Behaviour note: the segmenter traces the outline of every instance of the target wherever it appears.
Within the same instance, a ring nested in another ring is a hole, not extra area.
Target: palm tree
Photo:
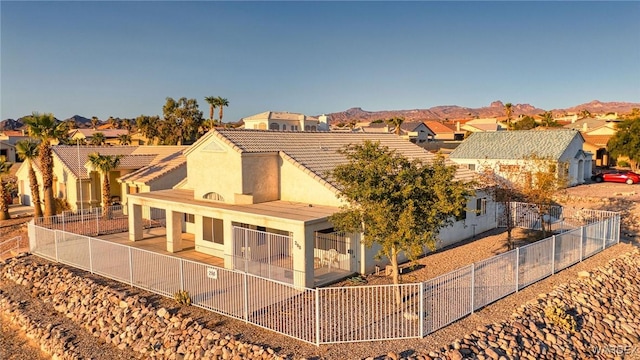
[[[67,135],[67,130],[63,123],[58,123],[52,114],[43,114],[33,113],[33,115],[24,119],[25,126],[27,125],[30,136],[40,140],[39,149],[39,160],[42,172],[43,184],[44,215],[48,217],[55,215],[56,211],[55,206],[53,188],[53,158],[52,154],[51,141],[61,138]]]
[[[130,145],[132,139],[130,134],[120,134],[118,137],[118,138],[120,145]]]
[[[223,108],[229,106],[229,102],[228,99],[220,97],[218,97],[217,100],[217,105],[219,108],[219,123],[222,124],[223,114]]]
[[[7,191],[3,179],[3,175],[8,174],[12,164],[8,162],[2,156],[0,159],[0,220],[6,220],[10,219],[9,206],[7,199]]]
[[[98,117],[94,116],[91,119],[91,128],[95,130],[96,130],[98,125],[99,121]]]
[[[205,97],[205,101],[210,105],[210,115],[209,119],[212,123],[213,122],[214,112],[218,104],[218,98],[213,96],[207,96],[209,97]]]
[[[389,125],[395,126],[394,127],[394,131],[396,135],[400,135],[401,131],[401,126],[404,121],[404,118],[400,117],[393,117],[391,118],[386,120],[385,122]]]
[[[99,145],[104,145],[105,141],[105,137],[104,133],[100,132],[95,132],[91,138],[90,143],[92,145],[101,146]]]
[[[20,159],[26,162],[29,168],[28,173],[31,193],[35,217],[42,217],[43,213],[41,205],[38,180],[33,167],[33,162],[38,156],[38,143],[30,139],[23,140],[16,143],[16,150]]]
[[[102,189],[103,205],[103,217],[107,219],[111,219],[111,197],[109,176],[111,171],[118,167],[122,155],[101,155],[97,152],[89,155],[88,159],[93,168],[103,175],[103,185]]]
[[[542,121],[543,126],[550,127],[555,126],[555,122],[556,123],[553,117],[553,115],[551,111],[547,111],[542,114],[540,114],[541,118],[541,123]]]
[[[132,124],[133,126],[132,120],[128,118],[125,118],[122,122],[122,127],[128,131],[130,133],[132,129]]]
[[[505,114],[507,118],[507,123],[508,127],[512,127],[509,125],[511,125],[512,107],[512,103],[509,103],[509,102],[504,105]]]

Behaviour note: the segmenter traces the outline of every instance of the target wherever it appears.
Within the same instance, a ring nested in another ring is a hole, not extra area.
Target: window
[[[219,194],[215,192],[210,192],[203,195],[203,199],[210,200],[218,202],[224,202],[224,198]]]
[[[184,216],[184,218],[185,222],[190,223],[195,223],[195,221],[194,214],[189,214],[185,213]]]
[[[305,131],[310,131],[310,126],[309,125],[305,125]]]
[[[271,123],[269,126],[269,130],[279,130],[279,124],[277,123]]]
[[[466,208],[462,208],[464,209],[461,209],[461,213],[457,216],[456,217],[456,221],[462,221],[466,220],[467,216],[467,213]]]
[[[285,124],[282,125],[282,130],[285,131],[287,130],[287,125]]]
[[[317,130],[316,126],[311,126],[311,131],[316,131]]]
[[[476,170],[476,164],[468,164],[468,169],[474,171]]]
[[[476,199],[476,216],[481,216],[486,215],[487,211],[486,204],[486,198],[480,198]]]
[[[216,219],[207,217],[203,217],[203,240],[217,244],[222,245],[224,244],[223,225],[223,221],[220,219]]]

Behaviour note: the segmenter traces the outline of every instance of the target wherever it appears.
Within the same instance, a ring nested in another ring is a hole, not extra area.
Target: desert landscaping
[[[572,187],[557,195],[557,201],[567,206],[623,212],[621,242],[551,277],[547,278],[484,308],[443,329],[419,339],[313,346],[194,307],[180,306],[173,300],[29,255],[14,259],[0,266],[0,304],[1,316],[0,359],[46,358],[94,358],[114,359],[137,358],[264,358],[319,359],[370,358],[375,359],[486,358],[589,358],[598,355],[603,358],[632,358],[640,356],[640,311],[637,300],[640,296],[638,237],[640,210],[640,191],[636,185],[602,183]],[[504,251],[504,232],[493,231],[466,242],[419,259],[420,269],[405,274],[402,281],[411,282],[431,278]],[[3,229],[2,239],[18,235],[26,239],[26,226],[8,223]],[[382,273],[362,277],[361,281],[376,284],[386,280]]]

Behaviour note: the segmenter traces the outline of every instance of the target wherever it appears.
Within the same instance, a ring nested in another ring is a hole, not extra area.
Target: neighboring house
[[[4,157],[6,161],[14,163],[21,161],[17,155],[15,147],[16,143],[22,140],[28,139],[29,137],[24,131],[18,130],[5,130],[0,132],[0,156]]]
[[[400,127],[400,135],[401,137],[414,143],[421,143],[429,141],[433,139],[435,135],[423,122],[415,121],[411,121],[407,122],[403,122]],[[395,128],[383,122],[379,122],[377,123],[370,123],[365,126],[361,127],[362,131],[366,133],[395,133]]]
[[[318,117],[308,116],[300,113],[280,112],[269,111],[250,116],[242,119],[245,129],[271,130],[286,131],[329,131],[328,118],[325,114]]]
[[[591,118],[582,118],[584,119],[577,120],[569,124],[562,126],[566,129],[569,129],[587,132],[596,128],[600,128],[608,123],[606,120]]]
[[[158,163],[162,158],[169,158],[171,153],[181,153],[186,147],[168,146],[146,146],[142,147],[130,146],[103,146],[99,147],[85,146],[52,146],[53,160],[53,188],[55,197],[65,200],[73,211],[101,206],[102,200],[102,174],[92,169],[88,160],[89,154],[97,152],[103,155],[122,155],[119,166],[110,173],[111,195],[112,201],[119,202],[126,197],[126,191],[117,183],[119,177]],[[22,204],[31,206],[31,194],[27,164],[23,163],[17,172],[18,188]],[[38,160],[33,162],[34,168],[40,187],[42,199],[42,174]],[[169,188],[176,184],[179,180],[166,186]]]
[[[121,145],[119,140],[119,136],[127,134],[130,132],[128,130],[120,129],[100,129],[96,130],[92,129],[74,129],[70,131],[70,137],[72,141],[80,140],[84,140],[86,143],[90,143],[95,133],[102,133],[104,136],[106,146],[107,145]]]
[[[522,160],[534,154],[539,157],[567,164],[568,168],[564,170],[564,166],[558,166],[558,171],[567,171],[569,186],[580,184],[591,177],[592,169],[592,155],[583,150],[584,139],[578,131],[570,130],[524,130],[517,131],[481,132],[472,134],[449,155],[449,159],[459,164],[467,166],[471,170],[481,172],[487,168],[491,168],[498,173],[507,176],[506,171],[500,171],[500,167],[511,168],[518,165],[527,168],[528,164]]]
[[[496,118],[483,118],[479,119],[474,119],[467,121],[462,125],[460,126],[460,130],[462,130],[474,133],[477,132],[489,132],[493,131],[506,130],[500,124]]]
[[[434,140],[448,140],[450,141],[455,140],[460,141],[464,139],[465,131],[461,129],[459,123],[454,127],[442,123],[437,121],[430,120],[423,122],[434,135]]]
[[[142,219],[144,208],[164,209],[166,216],[167,251],[180,252],[184,247],[182,237],[183,232],[194,234],[195,250],[223,259],[225,266],[299,285],[311,287],[333,281],[356,272],[367,273],[386,263],[375,259],[376,248],[368,249],[361,244],[361,234],[343,234],[335,231],[328,218],[345,204],[337,196],[340,190],[328,174],[335,166],[348,162],[337,150],[370,139],[410,157],[432,162],[434,155],[394,134],[339,133],[331,132],[286,132],[243,130],[216,130],[211,131],[185,151],[187,178],[173,189],[128,195],[129,237],[133,242],[143,239]],[[495,227],[495,205],[479,192],[476,198],[469,199],[467,213],[452,226],[440,231],[438,247],[443,247]],[[472,180],[476,175],[466,169],[460,169],[457,176],[460,180]]]
[[[582,132],[582,135],[585,141],[583,148],[586,151],[590,152],[593,156],[592,161],[594,161],[594,165],[600,167],[605,167],[610,165],[610,160],[608,151],[607,146],[609,140],[611,139],[612,135],[588,135]]]

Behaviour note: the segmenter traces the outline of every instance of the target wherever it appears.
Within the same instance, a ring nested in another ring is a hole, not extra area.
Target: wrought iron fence
[[[618,242],[619,236],[620,214],[610,213],[584,226],[467,266],[422,283],[395,285],[338,287],[311,289],[253,275],[243,271],[223,268],[156,253],[60,230],[48,229],[30,222],[29,235],[31,250],[34,254],[169,297],[179,290],[188,291],[194,305],[250,323],[316,345],[322,344],[423,337],[487,305],[578,262]]]

